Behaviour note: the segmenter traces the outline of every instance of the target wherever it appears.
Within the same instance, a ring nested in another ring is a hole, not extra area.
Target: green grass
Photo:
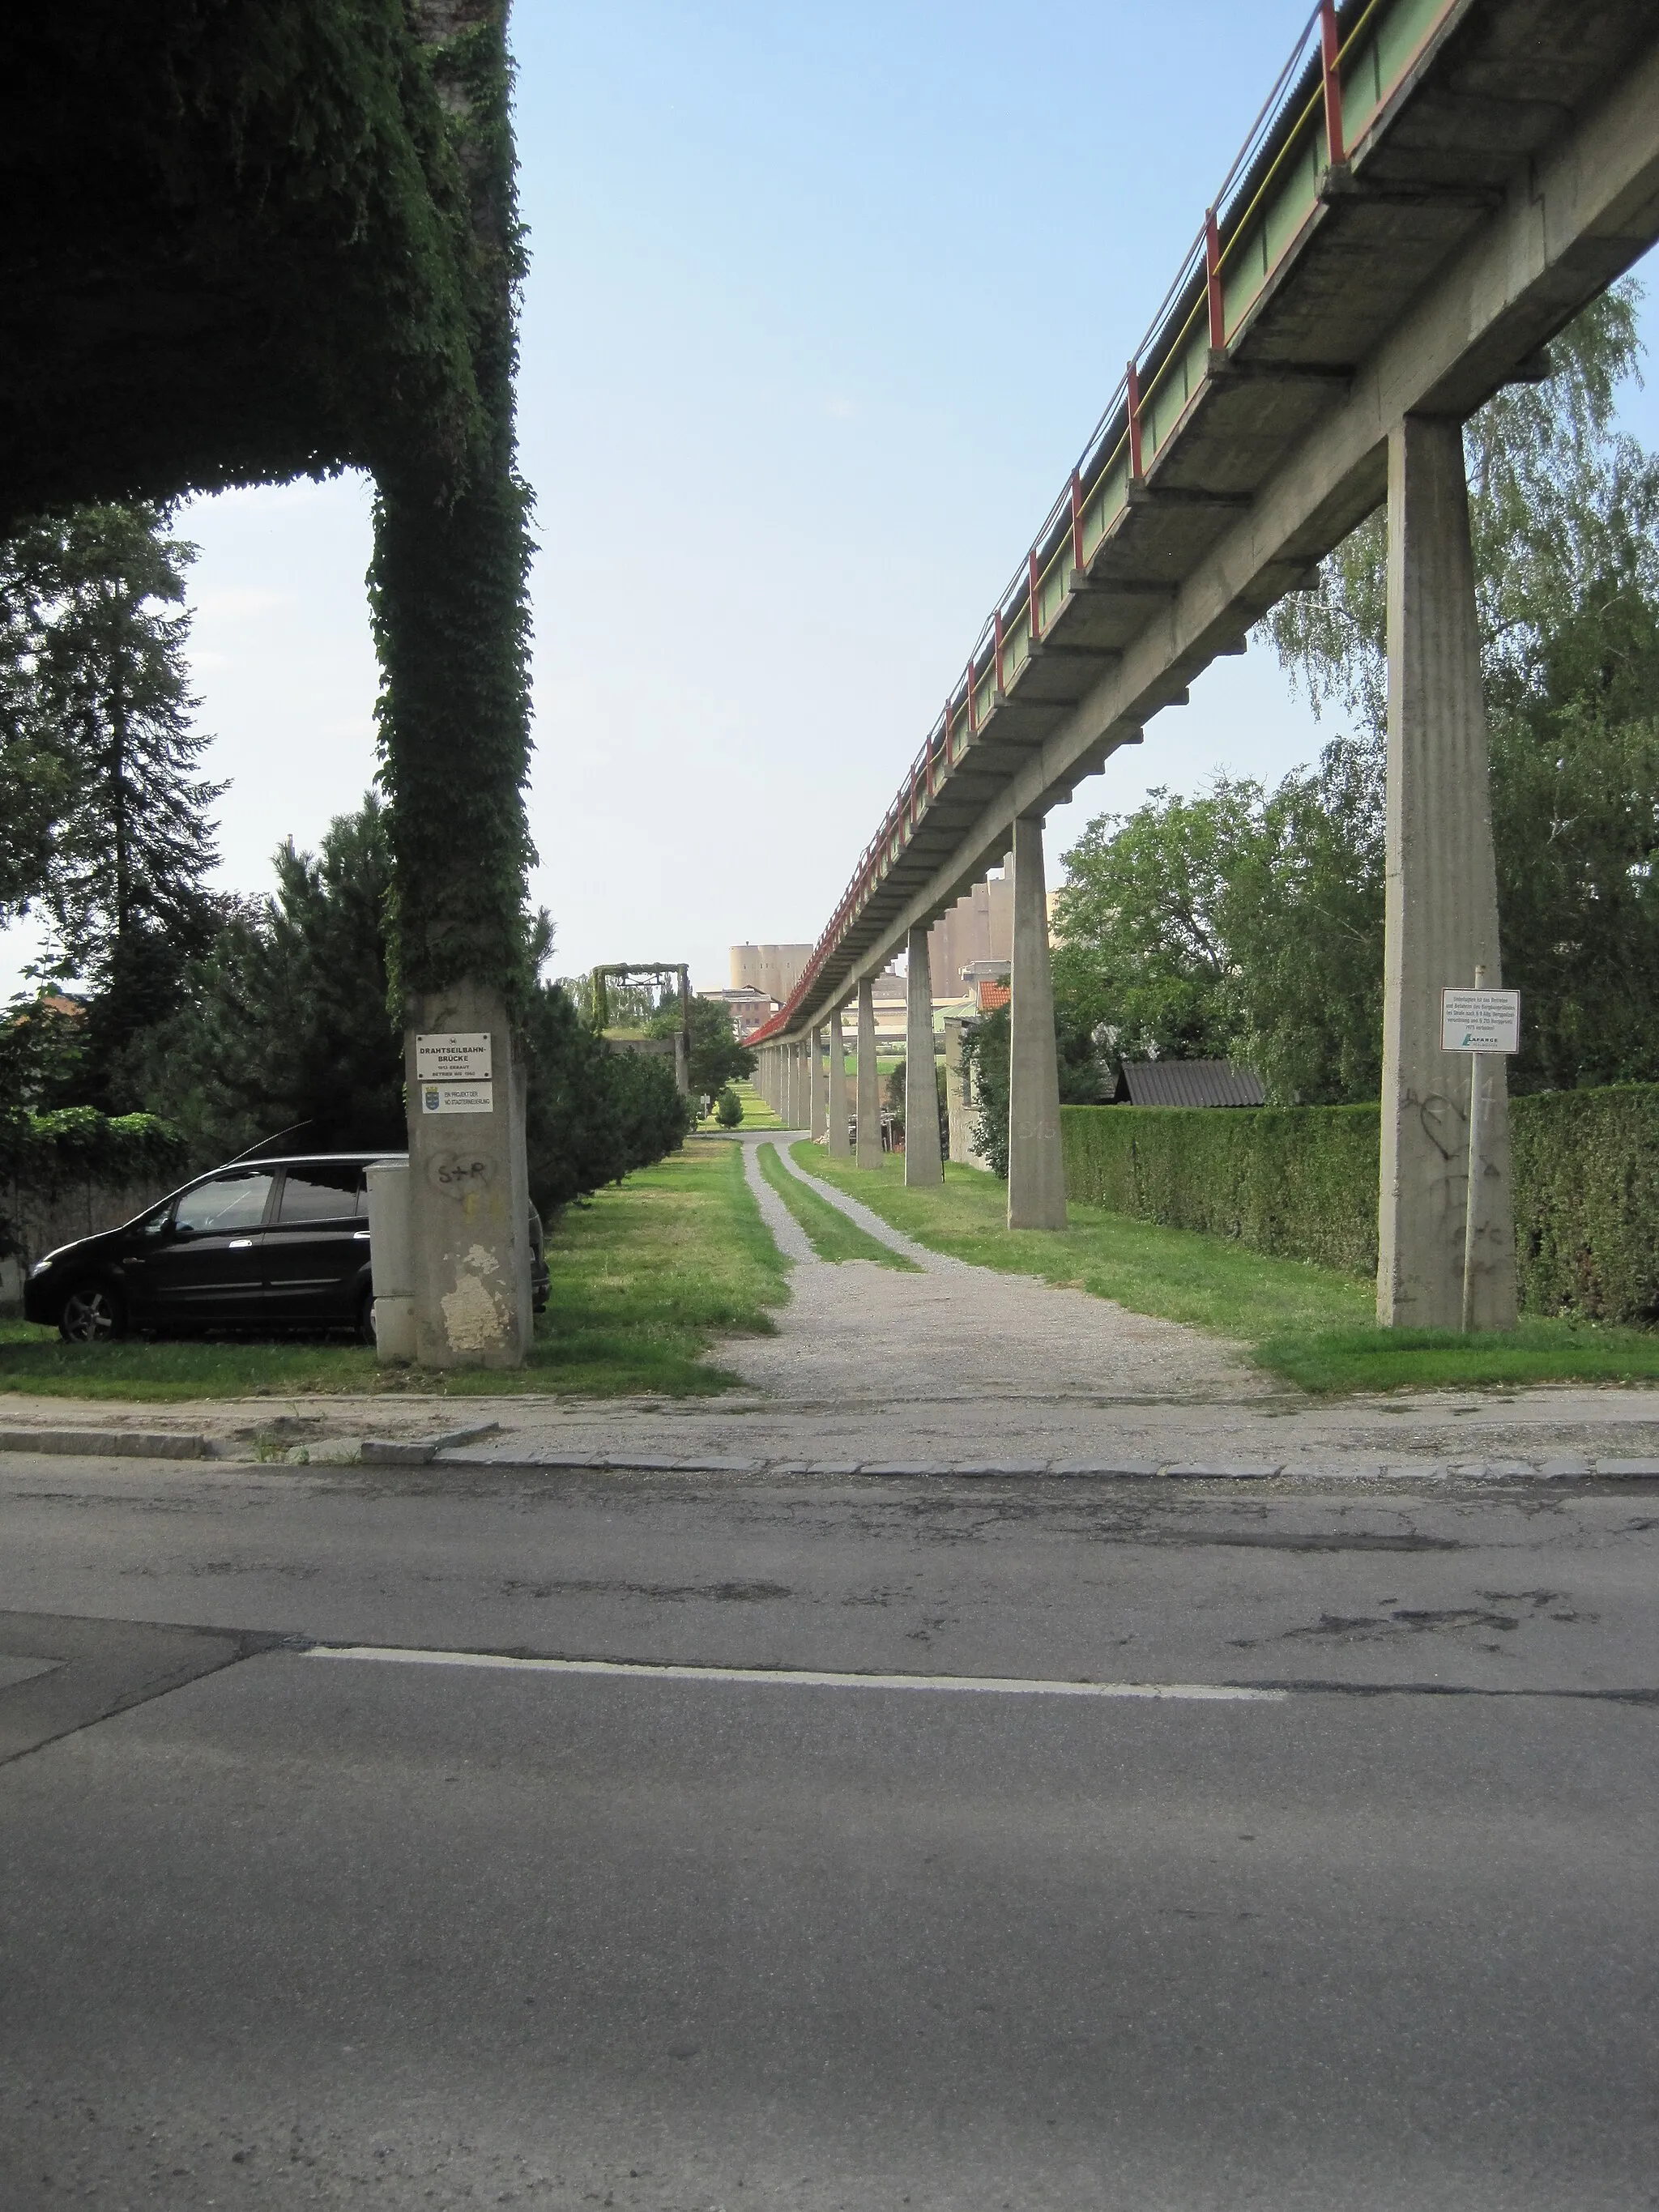
[[[1659,1334],[1631,1328],[1543,1317],[1523,1318],[1514,1332],[1477,1333],[1467,1337],[1448,1331],[1368,1328],[1272,1337],[1251,1348],[1257,1364],[1309,1392],[1322,1394],[1582,1382],[1620,1384],[1650,1382],[1659,1376]]]
[[[1241,1342],[1255,1363],[1294,1387],[1319,1395],[1559,1382],[1638,1382],[1659,1378],[1659,1332],[1542,1318],[1525,1320],[1516,1331],[1461,1335],[1454,1332],[1382,1330],[1374,1325],[1374,1285],[1334,1270],[1257,1254],[1228,1241],[1072,1205],[1065,1232],[1008,1231],[1006,1227],[1006,1186],[980,1170],[947,1164],[943,1189],[907,1190],[902,1155],[888,1155],[877,1171],[832,1165],[822,1146],[799,1143],[793,1154],[810,1172],[861,1199],[884,1218],[929,1248],[978,1264],[1040,1278],[1115,1300],[1133,1311],[1183,1322]]]
[[[787,1297],[785,1267],[744,1178],[740,1146],[691,1139],[682,1152],[558,1217],[547,1238],[551,1293],[526,1367],[510,1372],[380,1368],[369,1348],[326,1341],[125,1341],[99,1346],[65,1345],[54,1333],[21,1322],[0,1323],[0,1392],[154,1401],[324,1392],[418,1392],[469,1397],[514,1394],[708,1395],[732,1387],[738,1378],[701,1358],[718,1334],[771,1334],[770,1310]]]
[[[781,1127],[782,1124],[779,1115],[766,1103],[752,1084],[747,1081],[739,1081],[733,1085],[744,1107],[744,1118],[738,1127],[750,1129]],[[712,1113],[699,1123],[699,1129],[705,1133],[720,1133],[721,1126]]]
[[[884,1218],[932,1249],[1005,1272],[1036,1275],[1060,1286],[1079,1287],[1129,1307],[1247,1341],[1292,1329],[1358,1328],[1368,1310],[1368,1293],[1351,1279],[1337,1273],[1259,1255],[1193,1232],[1173,1231],[1075,1206],[1066,1232],[1010,1231],[1006,1228],[1006,1186],[981,1170],[947,1163],[943,1188],[910,1189],[904,1187],[902,1154],[884,1155],[879,1170],[862,1170],[830,1162],[823,1147],[802,1142],[792,1151],[807,1171],[862,1200]]]
[[[868,1235],[827,1200],[803,1184],[781,1164],[775,1145],[763,1144],[758,1147],[758,1164],[762,1175],[778,1194],[803,1230],[814,1252],[822,1260],[836,1263],[860,1259],[898,1271],[918,1272],[915,1264]]]

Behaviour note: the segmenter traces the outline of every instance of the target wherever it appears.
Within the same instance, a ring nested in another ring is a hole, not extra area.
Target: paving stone
[[[942,1463],[933,1462],[860,1462],[854,1472],[862,1476],[899,1478],[912,1478],[942,1475],[950,1471]]]
[[[1594,1472],[1590,1462],[1587,1458],[1569,1456],[1547,1459],[1542,1462],[1539,1471],[1542,1479],[1548,1480],[1583,1480],[1589,1477]]]
[[[465,1449],[497,1433],[500,1425],[495,1420],[419,1437],[401,1439],[364,1438],[362,1443],[360,1456],[362,1464],[402,1466],[429,1464],[441,1452]]]
[[[1051,1462],[1049,1472],[1056,1477],[1146,1480],[1155,1478],[1159,1473],[1159,1463],[1151,1461],[1136,1461],[1121,1458],[1061,1460]]]
[[[1595,1462],[1595,1474],[1606,1479],[1659,1479],[1659,1460],[1619,1458],[1601,1458]]]

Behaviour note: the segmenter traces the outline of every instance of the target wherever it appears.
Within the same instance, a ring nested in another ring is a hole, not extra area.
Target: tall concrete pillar
[[[806,1124],[805,1075],[805,1048],[800,1041],[795,1041],[786,1048],[787,1093],[786,1121],[790,1129],[802,1129]]]
[[[868,977],[859,983],[857,1000],[856,1113],[857,1127],[855,1164],[860,1169],[879,1169],[882,1159],[879,1087],[872,982]]]
[[[905,1182],[908,1186],[937,1186],[943,1182],[939,1131],[933,1000],[927,926],[919,926],[908,933],[907,1050],[905,1091]]]
[[[830,1158],[845,1161],[850,1154],[844,1043],[841,1008],[833,1009],[828,1026],[829,1057],[827,1088],[828,1148]]]
[[[520,1366],[532,1336],[527,1180],[525,1144],[525,1071],[500,993],[471,982],[414,998],[405,1048],[410,1146],[410,1268],[414,1301],[415,1356],[423,1367]]]
[[[814,1142],[824,1142],[828,1133],[828,1073],[825,1064],[825,1042],[823,1030],[815,1027],[810,1036],[810,1133]]]
[[[1485,720],[1462,427],[1456,421],[1407,416],[1390,434],[1389,462],[1387,851],[1385,972],[1377,1311],[1382,1326],[1457,1328],[1462,1317],[1468,1157],[1470,1056],[1441,1050],[1441,990],[1472,985],[1479,964],[1490,988],[1500,987],[1498,925]],[[1477,1165],[1473,1255],[1474,1326],[1513,1328],[1516,1308],[1505,1061],[1483,1057],[1482,1156]]]
[[[963,1022],[959,1018],[947,1018],[944,1024],[949,1158],[953,1163],[966,1164],[972,1156],[969,1127],[971,1106],[967,1079],[969,1070],[963,1055]]]
[[[1012,1229],[1064,1229],[1066,1218],[1042,819],[1017,819],[1014,827],[1014,873],[1011,989],[1008,1225]]]

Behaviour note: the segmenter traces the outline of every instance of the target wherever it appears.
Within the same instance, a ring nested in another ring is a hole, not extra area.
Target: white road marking
[[[328,1646],[310,1645],[302,1655],[307,1658],[506,1671],[520,1671],[682,1681],[771,1684],[792,1686],[976,1693],[997,1695],[1217,1702],[1285,1702],[1291,1694],[1288,1690],[1218,1684],[1066,1681],[1036,1679],[874,1674],[634,1662],[374,1646]]]

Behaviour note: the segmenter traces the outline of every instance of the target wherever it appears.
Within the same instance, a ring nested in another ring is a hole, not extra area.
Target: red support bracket
[[[1213,206],[1206,210],[1205,222],[1206,285],[1210,348],[1212,353],[1224,353],[1226,343],[1224,306],[1217,212]]]
[[[1322,66],[1328,162],[1337,167],[1346,161],[1346,153],[1343,128],[1341,92],[1339,64],[1340,45],[1335,0],[1321,0],[1320,13]]]
[[[1040,572],[1037,551],[1034,546],[1029,554],[1028,565],[1028,605],[1030,642],[1034,647],[1041,639],[1040,595]]]
[[[1074,467],[1070,480],[1070,502],[1073,566],[1080,573],[1085,568],[1083,541],[1083,506],[1079,471]]]
[[[1143,477],[1139,386],[1136,364],[1131,359],[1126,370],[1126,384],[1130,482],[1139,484]]]

